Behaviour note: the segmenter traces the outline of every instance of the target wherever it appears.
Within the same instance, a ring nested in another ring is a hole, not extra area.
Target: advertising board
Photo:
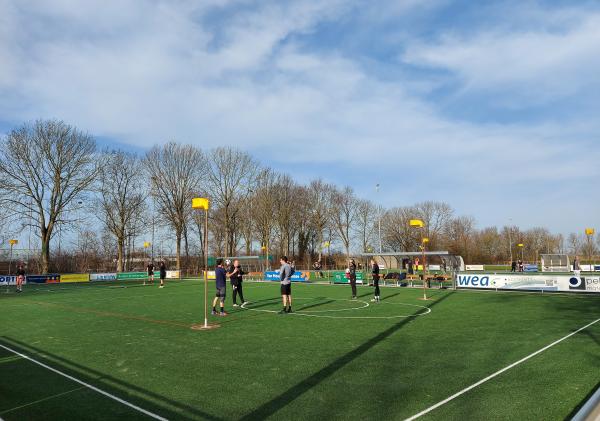
[[[539,275],[507,274],[480,274],[476,275],[464,273],[458,273],[456,282],[457,288],[493,289],[512,290],[528,290],[574,292],[593,292],[600,293],[600,276],[554,275],[549,274]]]
[[[89,282],[90,278],[90,274],[61,274],[60,277],[60,282],[63,283],[68,283],[85,282]]]
[[[306,271],[296,271],[292,277],[290,278],[292,282],[307,282],[310,278],[310,272]],[[280,282],[280,271],[278,270],[276,271],[268,271],[264,273],[264,280]]]
[[[115,281],[117,278],[117,274],[115,273],[94,273],[90,275],[90,281]]]

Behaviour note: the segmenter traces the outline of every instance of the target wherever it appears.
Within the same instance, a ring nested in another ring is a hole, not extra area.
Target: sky
[[[364,0],[261,0],[146,1],[0,0],[0,134],[34,119],[58,118],[93,135],[100,145],[143,152],[152,146],[173,140],[206,148],[232,146],[251,153],[260,163],[290,174],[302,183],[320,177],[329,182],[353,187],[358,195],[385,206],[403,206],[430,199],[448,202],[458,214],[474,216],[480,228],[512,222],[524,228],[544,226],[558,233],[581,232],[588,226],[600,228],[598,184],[600,161],[600,2],[515,0],[488,2],[429,0],[382,1]]]

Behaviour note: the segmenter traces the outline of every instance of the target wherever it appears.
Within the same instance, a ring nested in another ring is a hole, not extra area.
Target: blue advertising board
[[[26,279],[28,283],[56,283],[60,282],[60,275],[58,274],[48,274],[46,275],[28,275],[27,274]]]
[[[307,282],[310,277],[310,273],[307,271],[296,271],[290,279],[294,282]],[[278,270],[276,271],[268,271],[264,273],[264,280],[280,282],[280,271]]]
[[[536,264],[525,264],[523,269],[525,273],[526,272],[538,272],[538,265]]]

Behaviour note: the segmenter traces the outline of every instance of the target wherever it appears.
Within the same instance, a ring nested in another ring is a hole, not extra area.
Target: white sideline
[[[118,402],[142,413],[152,418],[163,421],[168,421],[167,419],[144,409],[120,398],[102,390],[96,387],[58,370],[34,359],[28,356],[10,348],[0,343],[0,347],[25,359],[49,370],[84,386],[92,390]]]
[[[471,390],[518,365],[532,358],[554,346],[576,334],[584,330],[600,321],[600,318],[569,334],[537,351],[506,367],[494,373],[458,392],[417,414],[405,419],[405,421],[412,421],[438,408]]]

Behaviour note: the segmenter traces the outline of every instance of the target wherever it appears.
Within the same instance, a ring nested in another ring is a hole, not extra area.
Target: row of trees
[[[223,147],[205,151],[195,146],[169,143],[151,148],[143,157],[120,150],[98,151],[95,141],[87,134],[63,122],[51,120],[26,124],[10,132],[2,142],[0,153],[0,205],[5,233],[11,228],[17,233],[31,227],[39,238],[41,270],[45,273],[50,269],[51,245],[58,232],[72,232],[77,239],[77,250],[94,247],[95,252],[115,261],[118,272],[125,270],[127,249],[136,239],[138,245],[149,239],[154,245],[155,237],[166,235],[156,227],[167,227],[167,240],[173,242],[178,270],[182,265],[182,257],[203,259],[203,215],[191,209],[191,198],[198,196],[210,197],[211,203],[209,233],[211,255],[287,254],[306,264],[332,251],[349,256],[353,253],[366,251],[417,250],[421,233],[409,227],[409,219],[422,218],[431,249],[444,249],[463,256],[467,262],[494,263],[507,261],[522,252],[526,260],[534,260],[542,252],[589,254],[596,253],[596,246],[573,234],[567,240],[540,227],[521,232],[517,226],[477,229],[474,218],[457,215],[447,203],[425,202],[411,206],[382,209],[369,200],[358,198],[351,187],[340,188],[317,178],[306,185],[297,184],[289,175],[278,173],[261,165],[250,155],[233,148]],[[516,243],[525,245],[518,253]]]

